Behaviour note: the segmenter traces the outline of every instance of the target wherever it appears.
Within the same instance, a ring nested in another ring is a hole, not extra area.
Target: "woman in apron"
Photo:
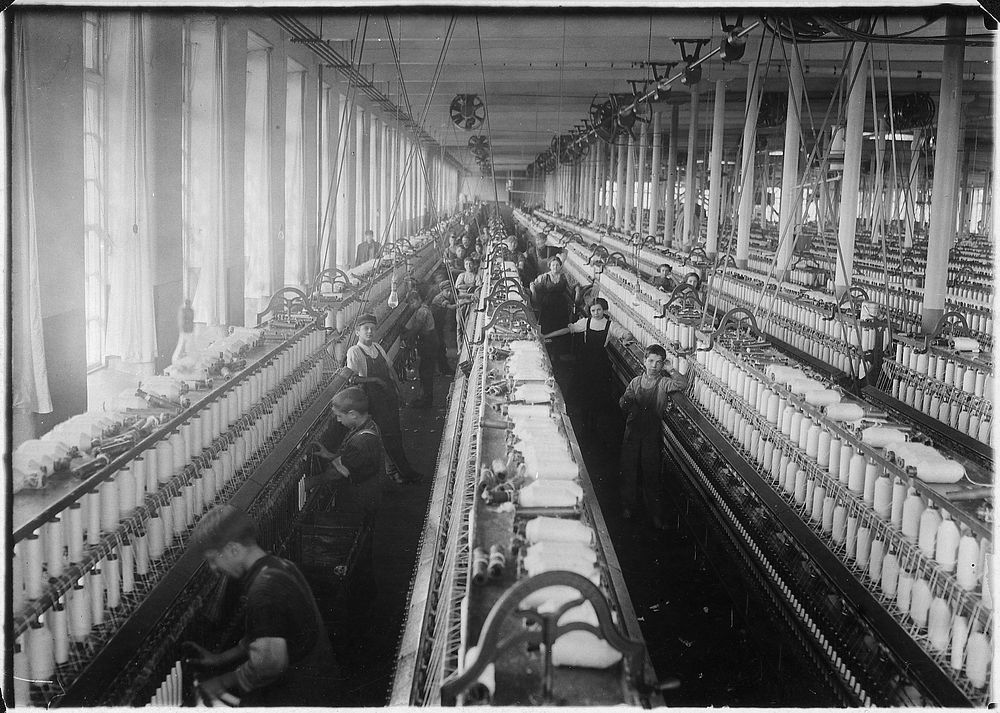
[[[645,348],[644,373],[632,379],[619,401],[626,420],[620,463],[622,516],[629,520],[642,503],[656,529],[662,529],[662,504],[661,457],[663,444],[662,427],[662,415],[669,403],[669,394],[684,390],[687,384],[686,378],[671,367],[664,369],[667,354],[662,346],[655,344]]]
[[[400,403],[398,378],[381,346],[373,341],[377,319],[373,314],[361,314],[356,324],[357,343],[347,350],[346,365],[357,374],[356,382],[364,387],[369,399],[369,413],[379,428],[386,453],[398,472],[397,479],[405,483],[419,483],[423,476],[412,467],[403,451],[402,434],[399,415]]]
[[[589,307],[590,316],[576,321],[563,328],[542,335],[546,339],[567,334],[578,334],[582,336],[576,347],[575,371],[571,393],[573,397],[579,399],[580,408],[583,414],[584,426],[600,432],[599,416],[608,406],[611,396],[611,368],[606,346],[612,337],[632,341],[633,337],[624,327],[612,321],[607,312],[609,303],[598,296]]]
[[[568,323],[572,301],[569,283],[562,269],[562,260],[558,257],[551,257],[548,261],[548,272],[540,275],[530,284],[530,291],[533,304],[538,313],[539,327],[543,334],[550,333],[563,327]],[[553,342],[549,354],[558,354],[564,351],[563,344],[559,341]]]

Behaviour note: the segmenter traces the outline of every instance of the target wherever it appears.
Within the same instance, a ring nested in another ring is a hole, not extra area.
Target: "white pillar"
[[[624,200],[626,176],[627,152],[627,143],[621,140],[617,145],[617,162],[616,166],[617,172],[614,207],[615,209],[615,216],[614,227],[618,230],[622,230],[624,225]]]
[[[655,236],[659,235],[658,224],[658,213],[661,205],[660,194],[659,172],[661,160],[662,147],[661,124],[662,113],[654,108],[652,119],[652,153],[650,171],[650,189],[649,220],[648,233]]]
[[[933,330],[944,311],[947,292],[948,253],[955,239],[956,193],[959,149],[961,137],[961,105],[964,56],[964,43],[959,40],[965,36],[967,19],[964,15],[949,15],[946,20],[946,35],[954,40],[944,46],[938,110],[937,136],[932,187],[927,259],[922,316],[922,329],[926,332]]]
[[[722,167],[722,151],[724,136],[724,128],[726,87],[725,80],[717,79],[715,83],[715,96],[713,110],[713,124],[712,141],[709,161],[710,165],[709,194],[705,251],[709,258],[714,258],[718,251],[718,238],[720,218],[723,174]]]
[[[797,47],[793,45],[789,49],[789,83],[785,127],[779,221],[779,237],[776,258],[775,276],[779,280],[787,277],[795,243],[795,232],[798,216],[801,212],[801,194],[798,177],[799,151],[801,131],[801,101],[803,90],[803,78]]]
[[[627,146],[626,183],[625,189],[624,228],[624,233],[631,233],[636,222],[633,217],[636,171],[636,150],[635,139],[630,135],[628,139]]]
[[[665,220],[664,225],[664,244],[670,248],[674,241],[675,213],[675,203],[677,175],[678,136],[679,128],[679,107],[674,103],[671,107],[671,113],[669,137],[667,174],[665,190],[664,205]]]
[[[746,115],[743,136],[741,170],[739,175],[740,197],[737,228],[737,242],[735,258],[737,267],[746,268],[749,254],[750,232],[754,203],[754,182],[756,139],[756,126],[758,118],[761,83],[758,73],[758,66],[755,64],[748,68],[746,103]]]
[[[859,44],[852,47],[849,63],[848,76],[855,77],[847,103],[847,122],[845,132],[845,150],[838,224],[838,256],[836,262],[835,293],[838,298],[850,288],[852,276],[860,184],[860,170],[865,111],[865,102],[868,78],[868,65],[866,61],[867,47]]]
[[[694,234],[696,225],[694,221],[697,189],[696,162],[697,152],[699,94],[698,84],[694,84],[690,89],[691,105],[688,131],[684,210],[683,232],[681,237],[682,245],[686,247],[693,245],[697,242],[698,236]]]
[[[642,217],[645,204],[645,190],[647,157],[648,147],[648,125],[642,123],[640,136],[637,172],[637,184],[636,191],[637,195],[636,206],[636,211],[635,230],[644,236],[649,233],[644,232],[645,223]]]

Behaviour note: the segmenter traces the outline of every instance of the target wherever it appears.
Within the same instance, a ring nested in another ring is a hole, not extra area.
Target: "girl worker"
[[[626,341],[635,341],[630,332],[619,324],[612,322],[607,312],[609,303],[598,296],[589,307],[590,316],[579,319],[565,327],[542,335],[546,339],[567,334],[582,334],[582,341],[576,357],[573,393],[579,395],[585,423],[589,428],[598,426],[596,420],[610,399],[612,374],[606,346],[613,336]]]
[[[661,518],[662,500],[661,464],[662,440],[662,415],[669,403],[669,394],[686,389],[687,379],[670,365],[664,368],[667,356],[663,346],[654,343],[645,349],[644,372],[630,381],[619,401],[626,420],[620,459],[622,516],[629,520],[644,499],[647,513],[657,529],[664,528]]]
[[[403,449],[399,412],[400,404],[398,378],[381,346],[373,341],[377,319],[373,314],[363,314],[358,317],[356,325],[357,343],[348,349],[345,364],[357,374],[356,382],[362,385],[369,399],[369,413],[379,428],[386,453],[398,471],[398,477],[404,483],[419,483],[423,476],[410,465]]]
[[[530,285],[531,297],[535,308],[538,312],[539,326],[542,333],[547,334],[564,327],[569,322],[570,308],[573,301],[572,294],[569,283],[562,269],[562,260],[558,257],[554,256],[548,259],[548,271],[535,278]]]

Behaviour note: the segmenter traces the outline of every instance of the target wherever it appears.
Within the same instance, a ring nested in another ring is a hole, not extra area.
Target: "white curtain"
[[[271,281],[272,265],[270,235],[270,210],[269,109],[268,91],[269,83],[269,49],[258,49],[248,52],[245,123],[244,220],[245,277],[244,294],[246,302],[245,324],[255,324],[256,316],[274,291]]]
[[[196,322],[212,325],[224,324],[226,320],[226,303],[224,270],[225,200],[223,158],[223,50],[215,18],[188,18],[186,43],[186,96],[187,106],[184,147],[186,151],[185,200],[185,297],[191,299]]]
[[[12,337],[11,348],[12,370],[12,406],[16,409],[48,414],[53,410],[48,385],[40,301],[33,177],[30,138],[30,122],[27,95],[28,85],[23,21],[15,15],[14,21],[12,61],[12,209],[11,221],[12,239]]]
[[[152,265],[152,244],[148,175],[149,132],[147,108],[151,103],[148,94],[148,65],[145,49],[149,40],[149,25],[138,12],[108,14],[106,82],[107,172],[107,219],[109,244],[108,269],[109,296],[105,349],[107,354],[120,356],[124,362],[153,363],[156,351]]]
[[[304,214],[305,209],[303,190],[303,127],[304,81],[305,75],[304,68],[289,60],[286,78],[285,159],[285,216],[284,239],[284,285],[300,287],[305,283],[306,262]]]

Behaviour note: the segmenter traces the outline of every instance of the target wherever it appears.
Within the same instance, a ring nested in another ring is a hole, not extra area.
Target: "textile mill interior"
[[[3,701],[17,707],[286,706],[968,707],[994,706],[994,380],[996,16],[970,0],[944,4],[894,2],[885,5],[535,4],[240,6],[16,3],[5,10],[9,273]]]

